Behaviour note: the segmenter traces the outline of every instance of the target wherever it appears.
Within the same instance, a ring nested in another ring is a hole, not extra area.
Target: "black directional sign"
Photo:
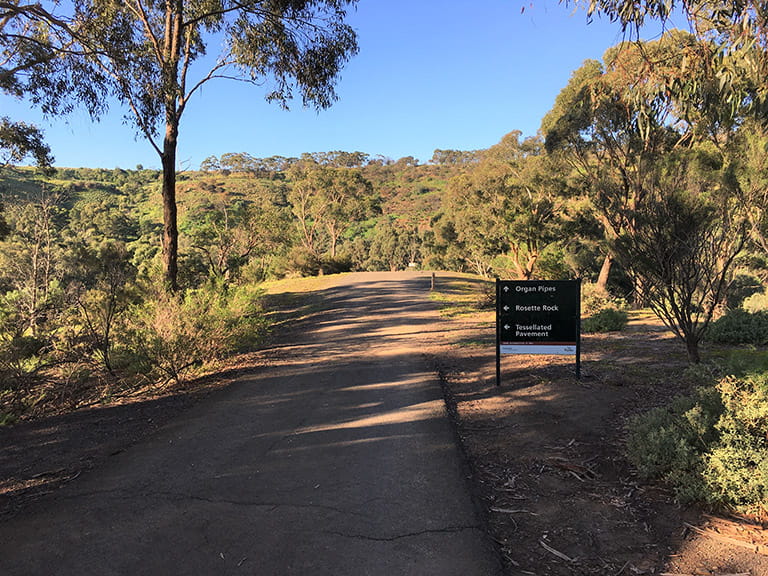
[[[574,355],[577,359],[577,372],[580,362],[580,280],[558,281],[499,281],[497,283],[497,361],[500,354],[541,354]]]

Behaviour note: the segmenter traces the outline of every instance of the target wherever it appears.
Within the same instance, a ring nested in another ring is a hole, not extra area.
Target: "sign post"
[[[556,281],[507,281],[497,280],[496,287],[497,316],[496,337],[496,367],[497,385],[501,384],[501,354],[536,354],[575,355],[577,378],[580,378],[580,280]]]

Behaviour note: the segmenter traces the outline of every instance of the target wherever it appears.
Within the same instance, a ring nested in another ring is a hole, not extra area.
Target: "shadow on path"
[[[111,574],[406,575],[490,575],[502,573],[496,552],[476,515],[437,381],[426,366],[421,352],[441,337],[440,319],[427,297],[429,277],[406,274],[355,274],[338,278],[340,284],[321,293],[324,311],[293,327],[294,342],[280,347],[280,361],[240,379],[233,386],[188,410],[147,440],[111,457],[107,464],[71,482],[52,497],[30,506],[25,514],[0,524],[0,574],[9,575],[60,574]]]

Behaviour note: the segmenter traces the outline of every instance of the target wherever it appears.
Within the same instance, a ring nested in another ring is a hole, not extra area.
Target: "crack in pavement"
[[[89,492],[83,492],[62,497],[65,499],[71,499],[86,498],[107,495],[117,500],[153,499],[166,499],[170,501],[178,501],[189,500],[213,504],[224,504],[228,505],[258,508],[269,508],[270,512],[282,508],[311,509],[330,511],[343,515],[367,518],[368,514],[347,510],[332,506],[320,504],[306,503],[264,502],[256,501],[215,498],[191,494],[184,494],[170,491],[164,492],[154,491],[150,492],[138,491],[129,491],[117,489]]]
[[[406,533],[388,537],[379,537],[362,534],[350,534],[342,532],[323,530],[324,534],[339,536],[345,538],[379,542],[393,542],[398,540],[436,534],[454,534],[469,530],[476,530],[485,535],[484,529],[477,525],[469,525],[465,526],[459,526],[434,529],[427,529],[415,532]]]

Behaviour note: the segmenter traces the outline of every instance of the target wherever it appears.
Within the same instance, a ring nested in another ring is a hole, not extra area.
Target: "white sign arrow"
[[[508,330],[512,327],[510,325],[506,324],[505,326],[504,324],[504,329],[507,330]]]

